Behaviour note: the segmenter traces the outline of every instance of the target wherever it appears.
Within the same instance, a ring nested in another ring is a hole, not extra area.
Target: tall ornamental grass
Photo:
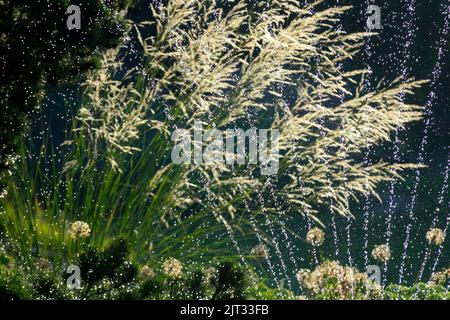
[[[80,247],[93,244],[103,247],[114,237],[124,236],[132,243],[134,258],[144,261],[166,257],[202,260],[223,256],[239,258],[244,253],[239,248],[243,239],[259,235],[261,242],[270,238],[264,230],[267,219],[281,221],[283,216],[304,215],[317,220],[318,211],[350,217],[350,203],[361,195],[377,197],[376,186],[399,176],[402,171],[419,165],[386,163],[362,164],[360,155],[369,147],[389,141],[393,132],[422,117],[422,107],[407,103],[407,97],[424,82],[398,79],[368,92],[361,83],[366,70],[350,70],[342,68],[357,54],[367,33],[347,34],[335,26],[338,20],[350,7],[323,8],[319,2],[305,7],[295,0],[273,0],[264,11],[247,1],[239,1],[228,10],[215,1],[171,0],[165,5],[151,6],[152,20],[134,26],[130,32],[137,36],[141,47],[142,65],[129,70],[123,66],[120,49],[104,55],[101,69],[91,73],[86,81],[81,107],[65,142],[57,154],[43,148],[37,162],[29,158],[30,150],[25,146],[16,164],[16,171],[1,202],[1,222],[5,226],[9,244],[19,260],[30,264],[37,255],[61,262],[75,254]],[[258,165],[228,165],[224,163],[174,164],[171,159],[171,135],[178,127],[193,131],[195,122],[203,123],[203,129],[263,128],[279,130],[279,169],[276,175],[262,176]],[[79,220],[88,223],[92,232],[86,238],[73,238],[68,232],[72,223]]]

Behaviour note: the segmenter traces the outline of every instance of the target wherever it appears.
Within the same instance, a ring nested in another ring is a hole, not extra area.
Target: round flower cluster
[[[426,234],[426,238],[429,244],[432,245],[441,246],[444,242],[445,238],[443,230],[442,230],[438,228],[431,228]]]
[[[388,245],[377,245],[372,251],[372,256],[377,260],[383,263],[385,263],[390,260],[391,254],[390,249]]]
[[[183,266],[181,262],[178,260],[174,258],[169,258],[163,262],[163,272],[170,277],[175,278],[180,277],[182,274],[182,270]]]
[[[269,257],[268,250],[266,246],[262,244],[259,244],[255,246],[251,249],[251,254],[259,258],[267,258]]]
[[[69,234],[72,238],[85,238],[90,236],[91,231],[90,226],[86,222],[80,221],[76,221],[70,225]]]
[[[445,285],[448,279],[449,281],[450,279],[450,268],[439,272],[434,273],[431,278],[429,282],[430,284],[439,285]]]
[[[155,274],[154,270],[147,266],[143,266],[140,271],[139,274],[140,277],[144,279],[150,279],[154,277],[155,275]]]
[[[309,230],[306,236],[306,241],[312,245],[315,246],[319,246],[323,244],[325,236],[324,232],[320,229],[316,227]]]
[[[358,271],[357,269],[350,267],[342,266],[336,261],[327,261],[312,271],[305,269],[299,270],[296,276],[297,279],[303,288],[308,292],[314,295],[325,294],[336,299],[346,299],[367,297],[373,298],[378,297],[381,293],[381,287],[369,280],[367,275]]]

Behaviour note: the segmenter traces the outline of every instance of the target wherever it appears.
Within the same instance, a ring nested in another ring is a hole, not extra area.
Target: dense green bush
[[[141,266],[139,273],[137,265],[129,261],[129,252],[127,242],[119,238],[102,250],[89,246],[79,252],[77,259],[72,262],[81,268],[81,289],[69,289],[65,283],[69,275],[63,266],[55,265],[44,259],[38,259],[35,264],[36,269],[31,272],[17,266],[4,254],[0,255],[0,300],[35,299],[48,300],[79,299],[161,300],[187,299],[192,300],[241,299],[273,300],[277,299],[342,300],[354,299],[359,300],[377,299],[394,300],[450,300],[450,292],[442,285],[431,283],[420,283],[410,286],[390,285],[383,289],[367,282],[367,277],[355,269],[341,266],[335,262],[326,262],[307,274],[303,271],[302,279],[303,295],[299,295],[287,289],[271,288],[249,270],[232,261],[221,261],[206,267],[199,264],[183,264],[175,259],[168,259],[161,262],[149,261],[149,265]]]
[[[69,290],[66,284],[66,280],[70,276],[65,272],[66,268],[42,258],[36,259],[33,270],[29,267],[16,267],[5,257],[1,258],[2,263],[0,271],[0,295],[2,299],[18,299],[22,298],[43,299],[89,299],[116,298],[136,283],[137,267],[128,260],[129,251],[126,242],[121,239],[113,241],[105,250],[89,247],[80,251],[76,260],[69,262],[81,268],[81,288]]]
[[[35,269],[28,273],[25,268],[15,267],[5,255],[1,256],[0,277],[0,299],[8,299],[125,299],[243,299],[248,298],[249,286],[250,282],[244,269],[230,261],[223,261],[215,263],[214,267],[205,268],[199,265],[186,267],[179,261],[175,259],[168,259],[160,263],[154,263],[154,269],[144,265],[138,274],[137,265],[129,261],[129,250],[126,241],[121,238],[113,241],[103,250],[90,246],[80,250],[75,260],[68,262],[79,267],[81,272],[81,287],[77,289],[68,289],[66,281],[69,276],[62,265],[53,264],[45,259],[36,259],[35,264]]]
[[[450,300],[450,293],[444,286],[432,284],[424,283],[418,283],[410,287],[398,285],[390,285],[385,289],[384,294],[384,298],[388,300]]]
[[[22,273],[15,269],[11,269],[4,265],[0,263],[0,300],[19,300],[31,298],[27,284],[24,280],[24,277]]]
[[[249,289],[249,295],[250,299],[261,300],[290,300],[297,299],[296,295],[291,291],[287,289],[283,288],[272,288],[267,285],[263,280],[257,280]]]
[[[143,281],[135,293],[135,297],[147,299],[191,299],[195,300],[216,299],[243,299],[247,298],[249,279],[245,276],[245,271],[233,262],[225,261],[217,264],[215,267],[203,268],[199,266],[188,269],[184,271],[177,276],[158,271],[151,277]]]

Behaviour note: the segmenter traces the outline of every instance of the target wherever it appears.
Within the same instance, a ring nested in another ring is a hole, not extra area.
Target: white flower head
[[[69,229],[69,235],[73,238],[77,238],[75,239],[82,238],[86,238],[90,236],[91,232],[90,226],[86,222],[80,221],[74,221],[76,222],[72,223]]]
[[[442,230],[438,228],[432,228],[427,232],[426,237],[426,238],[429,244],[432,245],[441,246],[444,242],[445,238],[443,230]]]
[[[309,230],[306,236],[306,241],[312,245],[315,246],[319,246],[323,244],[325,237],[325,233],[319,228],[316,227]]]
[[[383,263],[385,263],[390,260],[391,254],[390,249],[388,245],[384,244],[383,245],[379,245],[375,247],[372,251],[372,256],[377,260]]]
[[[183,266],[181,262],[178,260],[174,258],[169,258],[163,262],[163,272],[170,277],[175,278],[179,278],[182,274],[182,270]]]

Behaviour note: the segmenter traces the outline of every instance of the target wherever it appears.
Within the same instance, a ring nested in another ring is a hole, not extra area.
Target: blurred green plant
[[[232,261],[220,261],[207,268],[199,264],[191,265],[184,265],[177,260],[153,261],[154,270],[146,265],[142,267],[139,273],[137,266],[129,261],[129,252],[126,242],[122,239],[116,239],[103,250],[90,246],[81,250],[73,261],[69,262],[79,267],[81,272],[80,279],[80,288],[69,289],[66,284],[68,276],[64,267],[43,259],[38,259],[32,272],[28,272],[23,268],[10,264],[0,263],[0,300],[17,299],[31,299],[50,300],[73,299],[79,300],[94,299],[188,299],[194,300],[217,299],[244,299],[248,297],[250,282],[245,269]]]

